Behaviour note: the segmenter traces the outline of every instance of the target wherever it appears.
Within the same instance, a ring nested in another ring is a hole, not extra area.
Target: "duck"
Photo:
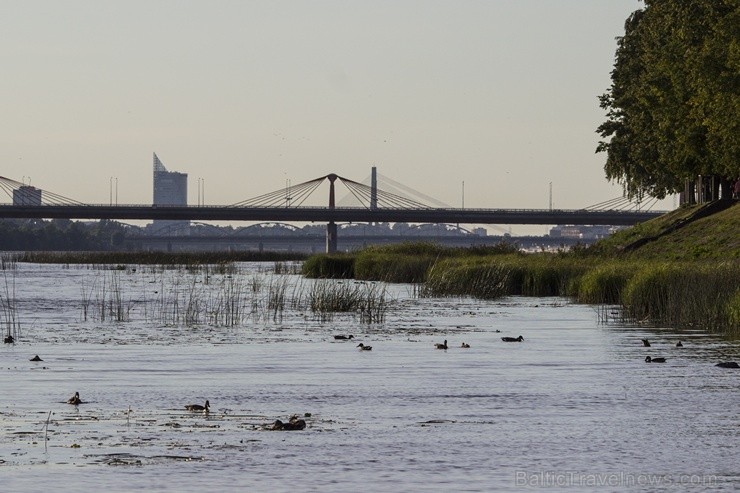
[[[12,344],[14,343],[14,339],[12,335],[7,335],[4,339],[4,343],[8,344]]]
[[[651,345],[648,339],[641,339],[642,342],[644,347],[651,347]]]
[[[470,348],[470,345],[464,342],[463,342],[461,346],[461,348]]]
[[[361,343],[356,346],[362,350],[368,351],[372,350],[372,346],[365,345],[362,343]]]
[[[439,343],[434,344],[435,348],[437,349],[441,349],[445,350],[448,349],[447,340],[443,340],[445,341],[441,344]]]
[[[715,366],[723,368],[740,368],[740,364],[736,362],[721,362],[715,365]]]
[[[67,401],[68,404],[78,405],[79,404],[82,402],[79,395],[79,392],[75,392],[75,394],[70,398]]]
[[[351,335],[335,335],[333,336],[335,340],[349,340],[354,338],[354,336],[350,334]]]
[[[193,404],[189,404],[185,406],[185,409],[191,411],[198,411],[202,412],[207,413],[209,412],[210,406],[209,400],[205,400],[205,405]]]
[[[652,363],[664,363],[666,362],[666,358],[662,357],[651,358],[650,356],[646,356],[645,361],[645,362]]]
[[[522,342],[523,340],[523,335],[522,337],[521,335],[516,338],[510,337],[501,337],[502,341],[507,342]]]
[[[303,430],[306,426],[306,422],[302,419],[292,418],[289,422],[285,423],[278,419],[273,424],[271,430],[283,430],[287,431],[296,430]]]
[[[678,341],[678,343],[676,345],[677,348],[679,348],[683,347],[683,345],[681,341]]]

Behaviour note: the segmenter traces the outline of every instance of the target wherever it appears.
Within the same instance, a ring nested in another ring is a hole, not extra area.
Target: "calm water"
[[[698,332],[632,328],[601,321],[596,308],[553,298],[509,298],[497,301],[415,298],[412,285],[387,285],[390,307],[384,324],[367,326],[350,314],[319,322],[302,302],[287,302],[281,320],[274,320],[267,308],[269,288],[285,281],[288,300],[304,297],[311,283],[296,276],[277,276],[268,272],[271,265],[242,264],[239,273],[210,275],[139,268],[136,272],[26,265],[0,273],[2,300],[14,299],[22,325],[18,344],[0,347],[0,421],[0,479],[5,491],[40,491],[66,484],[80,490],[129,491],[140,488],[158,491],[207,489],[211,491],[504,491],[550,487],[587,491],[672,491],[737,490],[740,485],[740,371],[714,367],[718,361],[740,360],[740,344]],[[252,313],[236,327],[177,327],[159,312],[180,310],[197,298],[200,310],[214,309],[227,286],[234,285]],[[99,306],[116,290],[128,315],[126,323],[100,319]],[[272,431],[266,428],[272,421],[310,412],[304,431]],[[211,400],[211,414],[185,412],[183,405]],[[75,407],[64,402],[77,390],[85,403]],[[667,357],[666,364],[645,364],[645,355]],[[332,335],[354,333],[355,341],[336,342]],[[501,336],[524,336],[523,343],[503,343]],[[373,345],[371,352],[357,350],[357,342]],[[643,336],[654,342],[650,349],[641,346]],[[449,350],[433,349],[446,338]],[[84,321],[85,298],[88,302],[88,320]],[[28,361],[37,353],[44,362]],[[686,347],[674,348],[680,338]]]

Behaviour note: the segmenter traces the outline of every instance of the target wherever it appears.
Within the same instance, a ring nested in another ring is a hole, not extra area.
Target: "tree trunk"
[[[732,199],[732,188],[733,184],[732,180],[726,178],[722,178],[720,186],[721,188],[721,196],[722,200],[728,200]]]

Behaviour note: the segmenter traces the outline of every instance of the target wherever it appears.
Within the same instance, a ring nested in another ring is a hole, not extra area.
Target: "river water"
[[[0,274],[1,321],[18,318],[17,343],[0,347],[0,478],[4,491],[33,492],[65,486],[80,490],[135,491],[322,491],[504,491],[551,488],[581,491],[736,491],[740,485],[740,371],[715,367],[718,361],[740,361],[740,344],[698,331],[630,327],[619,322],[616,310],[576,304],[561,298],[509,298],[493,301],[418,297],[414,285],[373,285],[384,292],[387,309],[383,323],[366,323],[353,313],[318,317],[305,302],[313,282],[292,274],[273,274],[272,265],[254,263],[226,272],[194,272],[143,267],[112,271],[98,268],[21,264]],[[272,431],[270,423],[299,414],[308,424],[303,431]],[[283,309],[270,308],[270,290],[286,295]],[[185,404],[210,402],[210,414],[188,412]],[[232,301],[232,320],[208,312],[224,312],[224,299]],[[76,407],[65,402],[76,390],[84,402]],[[646,355],[667,357],[665,364],[645,363]],[[354,334],[352,342],[335,341],[334,334]],[[500,337],[521,335],[524,342],[506,343]],[[373,346],[372,352],[357,349],[359,341]],[[651,339],[652,347],[642,347],[641,338]],[[433,347],[447,339],[447,351]],[[184,312],[196,321],[187,327]],[[28,361],[37,354],[43,362]]]

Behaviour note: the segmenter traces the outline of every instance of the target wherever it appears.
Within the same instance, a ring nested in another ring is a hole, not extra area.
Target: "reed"
[[[245,310],[245,290],[244,285],[241,279],[234,279],[233,277],[228,279],[223,285],[222,292],[223,303],[218,303],[216,307],[224,306],[224,317],[221,323],[226,326],[235,326],[241,324],[243,315]],[[214,322],[218,324],[218,319]]]
[[[302,270],[303,275],[310,278],[319,279],[347,279],[354,278],[355,274],[354,268],[355,258],[352,254],[323,254],[319,255],[314,255],[310,257],[303,263]]]
[[[0,294],[0,322],[5,329],[5,336],[12,336],[13,340],[19,340],[21,329],[21,323],[18,313],[16,293],[15,274],[13,272],[9,280],[7,271],[4,271],[3,280],[4,278],[4,290]]]
[[[438,258],[429,255],[417,256],[402,254],[392,254],[384,252],[362,252],[357,255],[354,268],[356,279],[400,283],[419,283],[425,280],[428,271]]]
[[[398,245],[394,245],[370,247],[357,252],[355,260],[355,278],[364,280],[401,283],[418,283],[424,281],[431,266],[440,259],[453,257],[460,255],[461,249],[445,247],[430,243],[403,243]]]
[[[484,257],[479,259],[446,259],[434,264],[431,268],[421,291],[421,296],[470,296],[482,299],[494,299],[508,294],[508,281],[511,273],[509,269],[493,260]]]
[[[287,279],[283,277],[273,277],[268,284],[267,293],[267,308],[272,320],[276,322],[282,320],[283,314],[285,307],[286,301]]]
[[[579,302],[593,304],[605,304],[612,305],[620,303],[623,290],[636,271],[637,267],[634,262],[609,262],[601,265],[597,265],[586,272],[580,279],[576,297]]]
[[[388,308],[387,290],[384,284],[361,282],[338,282],[322,279],[313,283],[307,296],[309,309],[323,322],[332,319],[335,313],[359,313],[361,323],[380,323],[384,321]]]
[[[0,270],[4,271],[7,270],[13,270],[17,269],[17,265],[18,259],[19,254],[15,253],[6,252],[2,252],[0,255]]]
[[[383,283],[364,283],[365,291],[358,308],[360,315],[360,321],[367,324],[378,323],[384,323],[389,306],[387,296],[387,286]]]
[[[439,296],[470,296],[483,299],[490,299],[508,295],[543,296],[569,296],[577,292],[578,281],[587,270],[587,263],[553,254],[523,255],[516,254],[450,258],[438,262],[431,268],[423,289],[423,294]]]
[[[735,293],[729,297],[727,304],[728,329],[727,334],[735,338],[740,338],[740,289],[736,289]]]
[[[694,262],[646,264],[629,280],[622,294],[621,300],[627,315],[637,322],[664,325],[675,327],[697,327],[725,333],[729,335],[740,335],[740,322],[737,315],[740,311],[740,264],[733,262],[707,264]]]

